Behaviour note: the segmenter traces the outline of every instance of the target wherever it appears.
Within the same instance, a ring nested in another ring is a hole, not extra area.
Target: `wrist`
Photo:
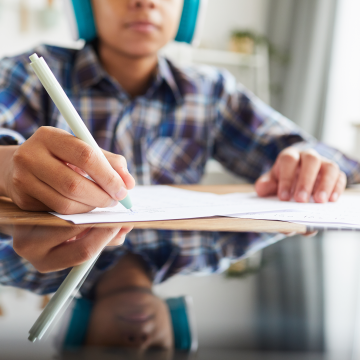
[[[10,171],[11,171],[13,155],[20,145],[11,145],[7,146],[0,146],[0,196],[3,196],[10,197],[10,195],[8,191],[8,180]]]

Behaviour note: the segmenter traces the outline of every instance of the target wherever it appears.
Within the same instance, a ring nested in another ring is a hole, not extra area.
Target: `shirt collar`
[[[160,86],[162,82],[165,82],[168,86],[168,87],[171,91],[177,104],[181,104],[183,102],[183,98],[181,94],[180,90],[173,73],[172,66],[171,66],[169,61],[163,57],[159,56],[158,61],[158,66],[154,84]],[[149,90],[151,91],[151,87]]]
[[[106,79],[114,87],[121,93],[125,94],[120,85],[113,79],[109,75],[103,68],[95,51],[91,44],[86,44],[84,48],[79,51],[75,61],[74,70],[74,79],[76,90],[80,91],[91,87],[97,84],[102,80]],[[170,63],[163,57],[159,56],[157,69],[153,83],[145,94],[145,96],[150,98],[156,90],[160,87],[163,82],[167,84],[173,95],[175,100],[178,104],[183,101],[181,93],[177,84]]]
[[[97,55],[92,45],[86,44],[84,48],[79,51],[75,60],[74,71],[74,76],[75,86],[79,88],[79,90],[90,87],[98,83],[107,76],[107,74],[101,65]]]

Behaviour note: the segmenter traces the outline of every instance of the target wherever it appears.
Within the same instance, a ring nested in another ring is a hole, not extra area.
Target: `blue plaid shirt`
[[[105,248],[81,288],[81,294],[90,298],[94,285],[103,273],[118,262],[125,253],[129,252],[139,255],[147,266],[155,285],[160,283],[177,274],[208,273],[220,272],[224,271],[232,260],[240,259],[285,237],[281,234],[272,234],[216,232],[180,231],[152,230],[134,230],[129,233],[123,246]],[[39,272],[26,260],[17,255],[12,246],[12,238],[0,233],[0,284],[25,289],[38,294],[48,294],[56,291],[68,273],[69,269],[44,274]]]
[[[348,178],[348,183],[359,182],[359,164],[333,149],[322,144],[303,132],[290,121],[266,105],[236,82],[228,72],[205,66],[195,66],[180,68],[164,58],[159,58],[157,71],[150,86],[144,95],[130,98],[117,82],[104,71],[92,44],[87,44],[81,51],[50,46],[41,46],[29,53],[0,61],[0,144],[15,144],[29,138],[40,126],[53,126],[72,132],[49,97],[29,65],[29,55],[35,51],[45,59],[99,145],[104,149],[125,156],[130,171],[138,184],[166,184],[197,183],[202,177],[207,160],[213,157],[234,173],[253,181],[270,168],[281,150],[295,144],[315,148],[320,154],[337,162]]]

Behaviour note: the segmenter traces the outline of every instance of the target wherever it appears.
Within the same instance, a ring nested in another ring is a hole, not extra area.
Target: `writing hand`
[[[3,166],[5,172],[0,178],[0,188],[5,196],[10,197],[21,209],[31,211],[55,211],[62,214],[71,214],[87,212],[97,207],[115,206],[118,202],[126,197],[128,189],[132,189],[136,183],[127,170],[126,160],[122,156],[103,151],[110,164],[105,161],[97,152],[84,142],[63,130],[51,127],[41,127],[23,144],[13,148],[12,153],[8,152],[10,157]],[[96,183],[84,177],[75,168],[89,175]]]

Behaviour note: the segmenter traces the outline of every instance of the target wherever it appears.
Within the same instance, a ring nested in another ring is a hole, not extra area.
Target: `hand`
[[[10,197],[22,210],[37,211],[55,211],[62,214],[71,214],[87,212],[97,207],[103,207],[114,206],[127,195],[127,190],[134,187],[135,181],[128,171],[126,161],[124,157],[103,151],[110,163],[105,162],[102,157],[87,144],[63,130],[50,127],[41,127],[21,146],[15,147],[7,162],[3,166],[5,173],[2,177],[4,195]],[[83,177],[86,172],[96,183]]]
[[[120,246],[124,241],[126,236],[132,229],[132,227],[113,228],[73,226],[69,227],[20,226],[15,226],[1,231],[13,237],[13,248],[17,254],[30,262],[39,272],[44,273],[61,270],[78,265],[92,258],[106,246]]]
[[[281,201],[288,201],[292,198],[298,202],[308,202],[312,195],[316,203],[335,202],[343,192],[346,186],[347,181],[346,176],[339,168],[337,164],[321,156],[313,150],[300,151],[292,146],[283,150],[278,156],[274,165],[270,171],[260,177],[255,184],[255,188],[258,195],[262,197],[273,195],[277,195]]]

